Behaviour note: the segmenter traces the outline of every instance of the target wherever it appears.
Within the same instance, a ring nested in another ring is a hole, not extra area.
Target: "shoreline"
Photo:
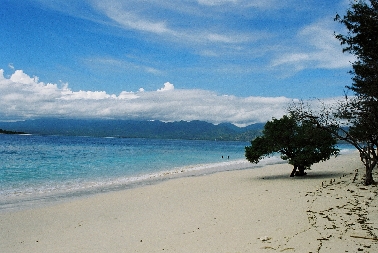
[[[378,242],[375,237],[378,233],[377,186],[365,187],[361,185],[362,170],[354,171],[362,167],[358,154],[354,152],[314,165],[305,177],[290,178],[291,166],[287,164],[275,164],[257,168],[221,172],[206,175],[181,177],[135,188],[98,194],[51,205],[16,211],[0,213],[0,252],[6,252],[181,252],[358,252],[377,252]],[[352,183],[354,177],[359,178]]]
[[[284,164],[288,163],[277,156],[272,156],[261,160],[257,165],[249,162],[245,159],[232,160],[212,163],[198,164],[189,165],[151,173],[115,178],[110,178],[100,181],[83,181],[79,183],[71,183],[47,187],[41,187],[29,188],[25,190],[20,189],[10,190],[6,193],[0,194],[0,212],[16,211],[40,206],[44,206],[64,201],[71,201],[69,200],[108,192],[125,190],[151,185],[172,179],[184,177],[201,176],[220,172],[237,170],[254,169],[275,164]],[[355,152],[348,149],[341,151],[340,155],[346,155]]]
[[[37,188],[27,192],[16,192],[11,194],[0,196],[0,213],[5,212],[9,212],[57,204],[57,203],[70,201],[76,199],[84,198],[99,194],[117,191],[127,190],[156,184],[172,179],[207,175],[227,171],[234,171],[248,169],[253,169],[273,164],[287,163],[277,157],[272,157],[262,161],[258,164],[253,164],[244,159],[219,162],[215,163],[197,164],[174,168],[170,170],[165,170],[153,173],[143,174],[130,177],[124,177],[95,182],[97,181],[90,181],[75,185],[69,188],[59,187],[44,192]]]

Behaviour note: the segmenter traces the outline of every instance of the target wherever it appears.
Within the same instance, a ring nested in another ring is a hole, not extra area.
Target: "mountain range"
[[[223,123],[216,125],[208,122],[195,120],[190,122],[184,121],[173,122],[151,121],[121,120],[78,119],[67,119],[46,118],[40,119],[10,122],[0,122],[0,129],[7,129],[7,131],[21,132],[39,135],[54,135],[77,136],[111,137],[132,138],[155,138],[164,139],[223,140],[249,141],[260,135],[265,123],[260,123],[254,124],[244,127],[239,127],[229,123]]]

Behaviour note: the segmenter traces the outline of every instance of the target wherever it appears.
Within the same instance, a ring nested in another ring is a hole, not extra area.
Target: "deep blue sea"
[[[255,166],[246,161],[244,155],[244,147],[251,144],[247,142],[176,140],[109,138],[20,135],[0,135],[0,210],[31,200],[45,200],[54,199],[115,189],[120,189],[148,183],[152,180],[160,180],[180,174],[201,173],[209,173],[232,168],[251,167]],[[278,157],[272,159],[267,163],[277,163],[282,162]]]

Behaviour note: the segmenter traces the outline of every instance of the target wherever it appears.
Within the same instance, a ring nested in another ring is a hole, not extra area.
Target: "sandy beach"
[[[362,181],[364,171],[357,152],[340,156],[314,166],[304,178],[290,178],[291,166],[287,164],[270,165],[259,168],[221,172],[207,175],[176,178],[137,188],[105,193],[47,206],[0,213],[0,252],[6,253],[25,252],[211,252],[378,252],[378,206],[376,186],[363,186]]]

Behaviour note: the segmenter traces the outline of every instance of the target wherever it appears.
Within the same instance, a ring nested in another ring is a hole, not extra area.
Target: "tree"
[[[358,150],[360,154],[361,160],[365,167],[365,180],[364,184],[367,185],[375,184],[373,177],[373,170],[376,166],[378,161],[378,149],[377,151],[378,143],[378,104],[372,105],[372,102],[368,102],[359,96],[356,96],[348,101],[341,110],[342,119],[347,119],[350,125],[348,131],[344,131],[344,139],[355,146]]]
[[[271,155],[275,153],[281,153],[281,158],[288,161],[294,167],[290,176],[292,177],[296,174],[302,176],[306,174],[305,170],[309,168],[313,164],[318,162],[327,160],[333,155],[337,155],[339,151],[335,146],[336,145],[336,141],[329,132],[328,132],[316,127],[310,120],[299,121],[292,115],[288,116],[286,115],[279,119],[274,119],[266,123],[262,135],[251,141],[251,146],[245,147],[245,155],[248,161],[253,163],[257,163],[263,158]]]
[[[352,64],[353,70],[349,72],[354,75],[352,85],[347,87],[357,94],[366,98],[373,97],[378,98],[378,53],[377,49],[378,45],[378,0],[369,0],[370,4],[366,3],[366,1],[357,1],[347,10],[347,14],[343,17],[337,14],[335,20],[344,25],[348,30],[347,35],[337,34],[336,37],[344,47],[342,52],[348,52],[355,55],[358,59]]]
[[[349,72],[353,75],[351,86],[346,87],[354,93],[355,97],[351,99],[341,107],[339,115],[340,119],[346,119],[350,125],[348,134],[348,138],[352,140],[360,153],[361,159],[366,168],[365,185],[374,184],[372,173],[373,168],[377,165],[378,159],[378,74],[378,0],[369,0],[368,2],[364,1],[356,1],[347,11],[345,16],[336,15],[335,21],[337,21],[344,25],[348,30],[347,35],[338,34],[336,37],[344,47],[342,52],[348,52],[355,55],[358,59],[352,64],[353,70]]]
[[[369,185],[374,184],[372,172],[374,167],[377,165],[377,140],[378,136],[377,132],[378,128],[377,122],[373,121],[377,119],[374,114],[361,108],[361,102],[358,97],[354,97],[350,98],[346,97],[344,101],[338,101],[338,104],[333,106],[327,105],[321,102],[319,107],[313,102],[306,104],[302,102],[298,103],[293,103],[288,110],[292,114],[298,119],[310,121],[313,124],[318,128],[328,132],[330,134],[336,139],[350,143],[359,151],[361,160],[365,167],[366,172],[364,185]]]
[[[356,56],[356,61],[352,63],[353,70],[348,73],[353,74],[352,81],[352,85],[345,87],[354,93],[352,97],[345,96],[345,101],[339,101],[339,105],[335,108],[323,105],[320,110],[314,110],[304,107],[303,103],[293,106],[288,110],[298,118],[309,120],[319,128],[326,130],[336,138],[343,140],[355,146],[359,152],[366,171],[365,178],[365,185],[375,184],[372,171],[378,163],[378,49],[378,0],[370,0],[368,1],[354,1],[343,17],[337,14],[334,20],[344,24],[348,31],[346,35],[337,34],[336,37],[344,47],[342,52],[348,52]]]

